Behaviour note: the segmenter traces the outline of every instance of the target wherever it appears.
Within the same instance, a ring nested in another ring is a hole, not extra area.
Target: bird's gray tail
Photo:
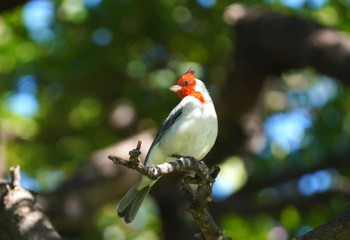
[[[126,223],[130,223],[135,217],[143,201],[149,192],[151,188],[150,186],[147,186],[140,190],[137,189],[139,183],[135,183],[132,187],[125,195],[120,201],[117,206],[117,212],[119,216],[120,217],[124,218],[124,219]]]

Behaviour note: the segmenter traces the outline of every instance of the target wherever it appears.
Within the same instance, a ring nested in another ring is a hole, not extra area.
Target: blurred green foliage
[[[72,174],[96,150],[118,141],[138,131],[159,125],[171,108],[178,101],[176,95],[170,95],[167,89],[190,67],[196,70],[197,76],[207,82],[214,99],[220,98],[219,88],[226,79],[234,47],[234,40],[231,29],[222,21],[222,13],[232,1],[181,1],[147,0],[143,1],[119,0],[109,1],[77,0],[43,1],[30,1],[23,6],[3,14],[0,18],[0,118],[1,129],[6,132],[6,158],[9,165],[20,164],[23,170],[38,180],[40,189],[48,191]],[[323,80],[313,70],[286,74],[281,84],[273,85],[266,95],[265,109],[267,118],[275,114],[299,108],[307,108],[312,123],[304,129],[303,140],[296,151],[287,150],[277,142],[270,139],[263,148],[256,152],[252,179],[263,178],[268,173],[272,176],[276,176],[284,171],[313,166],[327,155],[344,153],[349,148],[349,90],[329,80],[336,93],[321,106],[312,105],[312,99],[307,100],[311,89]],[[221,228],[236,239],[282,239],[275,236],[293,236],[320,224],[342,209],[347,200],[342,197],[335,197],[324,206],[316,204],[306,212],[301,213],[294,205],[288,205],[276,216],[264,214],[247,218],[228,212],[220,221]],[[350,31],[349,4],[345,1],[303,1],[297,6],[284,1],[261,1],[251,0],[244,3],[250,5],[258,5],[278,11],[301,16],[344,31]],[[130,226],[116,221],[114,207],[107,205],[96,217],[96,227],[81,239],[97,239],[102,236],[106,239],[153,239],[160,235],[161,224],[155,215],[144,214],[146,224],[136,223]],[[260,193],[251,197],[264,202],[283,194],[288,196],[288,186],[281,186],[274,189],[262,189]],[[348,169],[334,170],[330,174],[332,180],[350,174]],[[139,214],[149,209],[154,212],[156,208],[150,199]],[[247,178],[246,170],[241,171],[240,187]],[[120,107],[127,111],[119,113]],[[124,119],[126,113],[131,119]],[[297,74],[302,80],[295,79]],[[34,5],[39,2],[45,5]],[[115,112],[117,119],[113,118]]]
[[[203,9],[192,1],[184,5],[174,1],[147,1],[140,4],[133,1],[102,1],[91,9],[84,1],[70,1],[66,0],[48,4],[41,14],[36,13],[34,9],[41,6],[28,7],[29,3],[23,7],[4,14],[1,19],[1,36],[0,63],[1,99],[2,126],[25,142],[8,141],[8,158],[11,164],[19,163],[28,171],[34,173],[41,168],[52,167],[68,171],[87,159],[91,152],[124,137],[139,128],[147,127],[138,125],[146,118],[154,118],[158,125],[168,112],[168,106],[176,104],[176,96],[169,97],[167,88],[190,66],[196,69],[200,77],[208,76],[202,72],[216,67],[217,71],[223,72],[224,68],[220,66],[229,54],[232,44],[228,29],[222,22],[221,17],[226,2],[219,3],[212,9]],[[17,116],[7,104],[10,98],[19,93],[17,85],[21,76],[33,75],[36,79],[37,90],[34,94],[40,109],[29,117]],[[137,119],[125,129],[111,129],[108,117],[110,112],[121,100],[130,102],[137,114]],[[32,28],[30,21],[48,20],[48,26]],[[48,15],[42,19],[36,20],[35,14]],[[27,154],[18,156],[18,148]],[[26,14],[33,16],[25,18]]]

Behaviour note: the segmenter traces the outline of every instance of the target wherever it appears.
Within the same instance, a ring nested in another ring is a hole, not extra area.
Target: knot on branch
[[[219,229],[214,220],[207,209],[208,203],[212,201],[211,192],[212,194],[212,187],[218,174],[219,174],[220,169],[217,165],[210,169],[207,166],[203,161],[199,161],[192,157],[188,156],[172,155],[174,161],[164,163],[157,165],[144,165],[139,158],[140,154],[141,142],[138,141],[137,147],[129,152],[129,161],[113,155],[107,157],[112,160],[114,164],[118,164],[137,171],[141,174],[153,180],[155,180],[167,174],[174,172],[195,172],[194,176],[187,175],[181,180],[180,188],[184,197],[188,202],[186,209],[193,217],[198,224],[201,230],[201,232],[195,235],[195,239],[210,240],[227,240],[232,238],[224,237],[224,232]],[[190,186],[192,185],[196,185],[196,187]]]

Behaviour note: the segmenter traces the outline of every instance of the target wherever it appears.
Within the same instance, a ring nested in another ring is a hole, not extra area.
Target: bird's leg
[[[191,156],[184,156],[177,154],[173,154],[169,157],[171,157],[179,159],[186,160],[190,162],[197,162],[199,161],[195,158]]]
[[[200,180],[195,172],[195,168],[196,169],[198,165],[198,161],[193,157],[189,156],[184,156],[177,154],[172,154],[171,157],[177,158],[181,164],[181,165],[188,166],[192,166],[185,172],[187,173],[183,180],[186,184],[193,184],[198,185],[198,184]]]

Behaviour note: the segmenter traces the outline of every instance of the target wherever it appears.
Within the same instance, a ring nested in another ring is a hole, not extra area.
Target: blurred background
[[[113,164],[106,156],[112,154],[127,157],[128,151],[135,147],[138,139],[143,141],[142,151],[145,155],[155,132],[169,112],[180,100],[167,89],[189,68],[194,69],[197,77],[205,82],[215,102],[220,123],[219,137],[216,144],[206,160],[209,165],[219,164],[222,169],[214,186],[213,199],[210,209],[220,227],[235,239],[254,240],[284,240],[304,233],[322,224],[345,208],[349,201],[350,153],[349,149],[350,125],[349,63],[350,41],[346,32],[350,31],[349,2],[344,0],[250,0],[245,2],[222,0],[142,1],[122,0],[17,0],[0,2],[0,178],[6,178],[9,166],[21,165],[23,186],[37,193],[56,229],[67,239],[189,239],[198,228],[185,210],[185,205],[177,189],[179,176],[170,176],[159,182],[143,205],[135,221],[127,226],[116,214],[115,205],[137,177],[135,173]],[[329,29],[330,33],[322,35],[321,42],[311,39],[319,29]],[[321,46],[316,50],[307,46]]]

